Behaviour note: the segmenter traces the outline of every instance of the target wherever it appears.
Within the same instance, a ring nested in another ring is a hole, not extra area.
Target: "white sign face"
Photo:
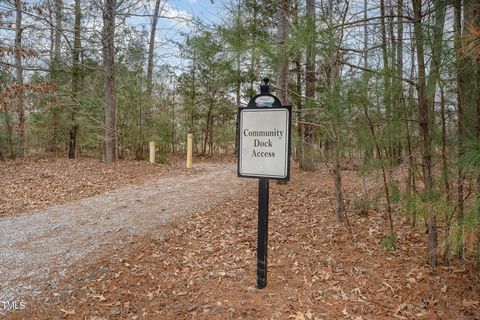
[[[248,108],[240,110],[239,137],[239,176],[272,178],[277,179],[286,179],[289,174],[289,140],[290,134],[289,130],[290,118],[290,113],[288,108]]]

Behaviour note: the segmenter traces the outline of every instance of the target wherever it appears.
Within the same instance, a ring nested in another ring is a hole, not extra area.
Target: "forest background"
[[[448,265],[452,258],[475,257],[480,263],[480,5],[474,0],[407,1],[261,0],[211,1],[212,10],[219,15],[209,20],[177,9],[168,1],[112,0],[43,0],[35,1],[1,0],[0,8],[0,160],[22,158],[32,153],[49,152],[64,157],[92,156],[109,163],[122,158],[146,159],[148,141],[156,141],[158,161],[166,161],[170,155],[183,152],[186,133],[193,133],[195,154],[235,154],[236,109],[246,105],[265,75],[269,77],[276,93],[284,104],[292,104],[294,111],[294,139],[293,158],[304,171],[314,170],[321,163],[327,165],[335,181],[335,210],[338,221],[348,223],[342,187],[342,169],[355,169],[364,181],[363,191],[354,206],[364,213],[373,208],[385,211],[384,250],[395,250],[395,223],[401,216],[414,225],[424,225],[428,235],[427,262],[433,267],[441,261]],[[366,181],[380,177],[381,189],[370,191]]]

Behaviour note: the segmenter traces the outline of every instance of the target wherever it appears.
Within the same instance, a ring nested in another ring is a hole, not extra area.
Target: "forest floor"
[[[141,196],[137,193],[146,189],[144,208],[129,225],[142,225],[137,232],[130,235],[128,241],[116,242],[115,232],[94,235],[97,240],[105,243],[88,259],[84,258],[65,268],[55,282],[45,282],[36,296],[21,296],[26,308],[9,312],[6,317],[15,319],[311,319],[480,319],[480,283],[479,272],[470,261],[453,261],[449,268],[441,266],[432,271],[425,263],[427,237],[422,227],[412,227],[401,218],[400,213],[395,212],[395,229],[398,237],[396,250],[390,252],[379,249],[386,230],[385,211],[372,210],[365,214],[356,213],[353,204],[361,191],[361,182],[354,171],[343,171],[346,201],[354,238],[350,237],[344,225],[335,221],[333,180],[325,168],[312,173],[301,172],[294,168],[291,181],[284,185],[271,183],[270,196],[269,253],[268,286],[263,290],[256,289],[256,261],[257,197],[256,180],[236,179],[234,164],[204,163],[197,172],[185,173],[179,166],[171,170],[160,168],[156,181],[140,178],[143,164],[139,165],[138,175],[131,174],[144,185],[132,186],[64,205],[72,209],[79,203],[91,205],[89,210],[103,212],[98,205],[112,194],[126,195],[135,191],[133,198]],[[172,197],[165,206],[164,197],[155,197],[167,184],[157,182],[163,179],[172,183],[182,177],[178,185],[179,204]],[[152,227],[148,227],[148,208],[166,209],[182,213],[160,224],[150,217]],[[111,212],[129,210],[123,206],[139,206],[137,201],[126,202],[118,198],[118,207]],[[196,199],[190,185],[203,196]],[[64,218],[76,220],[72,211]],[[10,216],[1,220],[18,218],[10,211]],[[183,201],[195,204],[191,206],[183,206]],[[220,182],[224,176],[229,187]],[[120,165],[112,171],[120,174]],[[21,214],[20,218],[39,214]],[[56,228],[50,236],[55,238]],[[49,167],[47,162],[41,168]]]

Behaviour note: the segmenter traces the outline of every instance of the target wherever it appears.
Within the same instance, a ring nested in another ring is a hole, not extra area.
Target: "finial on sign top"
[[[264,84],[260,85],[260,88],[261,94],[270,94],[270,86],[268,85],[269,79],[270,78],[267,77],[263,78],[263,80]]]

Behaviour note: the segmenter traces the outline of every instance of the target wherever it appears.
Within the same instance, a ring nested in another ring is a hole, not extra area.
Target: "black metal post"
[[[267,260],[268,238],[268,214],[269,192],[269,180],[266,178],[259,178],[258,216],[258,228],[257,251],[257,288],[261,289],[266,287],[267,283]]]

